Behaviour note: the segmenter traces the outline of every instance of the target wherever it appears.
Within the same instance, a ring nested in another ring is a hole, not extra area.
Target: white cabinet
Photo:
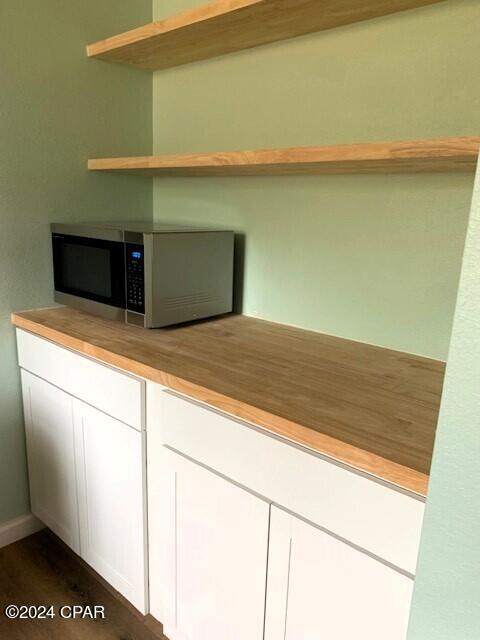
[[[142,613],[152,612],[163,624],[169,640],[346,640],[405,640],[424,504],[417,498],[226,415],[150,383],[145,416],[145,382],[23,332],[19,332],[19,354],[22,370],[32,511]],[[148,427],[149,538],[147,548],[146,449],[145,417]]]
[[[265,595],[268,543],[269,507],[268,503],[211,472],[168,450],[164,450],[162,460],[165,465],[163,492],[164,528],[160,543],[163,550],[163,619],[165,634],[172,640],[263,640]]]
[[[74,411],[77,479],[80,525],[81,556],[88,563],[135,606],[142,611],[146,611],[146,545],[145,534],[146,530],[144,497],[145,471],[145,451],[144,432],[140,432],[75,399]]]
[[[269,640],[405,640],[424,505],[422,499],[270,435],[243,422],[152,384],[148,390],[147,430],[148,440],[151,612],[165,623],[165,633],[172,640],[235,640],[241,638]],[[266,530],[269,529],[268,578],[265,586]]]
[[[148,611],[147,577],[146,472],[145,433],[88,405],[29,372],[22,370],[22,378],[32,512],[136,607],[144,614]],[[120,376],[121,382],[118,388],[114,387],[116,378],[110,377],[106,392],[111,394],[107,404],[114,405],[116,396],[121,397],[126,388],[135,393],[133,398],[123,398],[119,405],[125,407],[140,402],[142,381],[128,378],[126,384],[121,378],[122,374],[116,371],[114,376]],[[93,367],[97,381],[104,378],[103,366],[88,360],[88,367]],[[22,343],[23,363],[33,362],[32,352],[25,341]],[[74,366],[85,358],[68,352]],[[140,405],[131,414],[143,415],[144,409]],[[33,343],[33,355],[38,352],[40,342]],[[101,397],[102,389],[97,387],[97,395]],[[51,361],[51,370],[55,370],[56,363]]]
[[[21,371],[27,446],[31,505],[32,512],[72,549],[79,553],[79,531],[75,472],[74,433],[72,406],[72,398],[62,391],[25,371]]]
[[[322,638],[330,640],[345,640],[352,637],[361,640],[405,640],[413,585],[413,580],[395,569],[321,530],[277,508],[272,506],[269,553],[265,640],[318,640]]]

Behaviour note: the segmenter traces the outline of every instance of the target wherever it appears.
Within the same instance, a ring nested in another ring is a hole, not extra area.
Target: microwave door
[[[125,307],[125,246],[123,242],[89,238],[52,233],[55,301],[70,305],[85,311],[116,319],[123,319]]]

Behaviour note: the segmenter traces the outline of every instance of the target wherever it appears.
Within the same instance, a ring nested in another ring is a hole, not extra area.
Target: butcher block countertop
[[[58,307],[11,314],[13,324],[60,345],[158,383],[229,413],[297,443],[420,494],[426,494],[445,366],[442,362],[239,315],[231,315],[174,328],[147,330],[107,320],[64,307]]]

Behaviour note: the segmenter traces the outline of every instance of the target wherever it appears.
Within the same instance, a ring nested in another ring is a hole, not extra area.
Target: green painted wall
[[[480,556],[479,552],[480,530],[479,498],[480,476],[480,390],[478,382],[480,377],[480,172],[479,168],[471,213],[445,381],[444,391],[435,447],[428,502],[425,517],[408,640],[477,640],[480,636]]]
[[[49,221],[151,217],[152,197],[151,183],[145,179],[90,175],[86,171],[87,157],[151,151],[152,123],[152,75],[87,59],[83,50],[86,43],[151,20],[151,1],[87,0],[68,2],[61,0],[1,0],[0,5],[0,488],[0,522],[29,511],[24,450],[24,435],[13,329],[8,316],[12,310],[51,305],[52,297]]]
[[[439,358],[446,358],[472,186],[473,176],[443,175],[257,178],[155,179],[154,210],[156,219],[223,224],[245,234],[245,269],[243,310],[247,314]],[[474,61],[480,58],[478,31],[480,4],[475,0],[457,0],[156,73],[154,79],[154,150],[159,153],[271,147],[477,134],[480,128],[480,75]],[[200,4],[203,0],[154,0],[154,14],[157,18]]]

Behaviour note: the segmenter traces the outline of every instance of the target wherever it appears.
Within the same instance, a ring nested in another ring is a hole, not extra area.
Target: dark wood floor
[[[108,588],[75,556],[47,531],[42,531],[19,542],[0,549],[0,640],[166,640],[161,631],[161,627],[151,618],[142,616]],[[5,607],[10,604],[21,605],[53,605],[57,615],[55,619],[33,620],[9,620],[4,613]],[[63,605],[104,605],[106,620],[63,620],[58,615],[59,608]]]

